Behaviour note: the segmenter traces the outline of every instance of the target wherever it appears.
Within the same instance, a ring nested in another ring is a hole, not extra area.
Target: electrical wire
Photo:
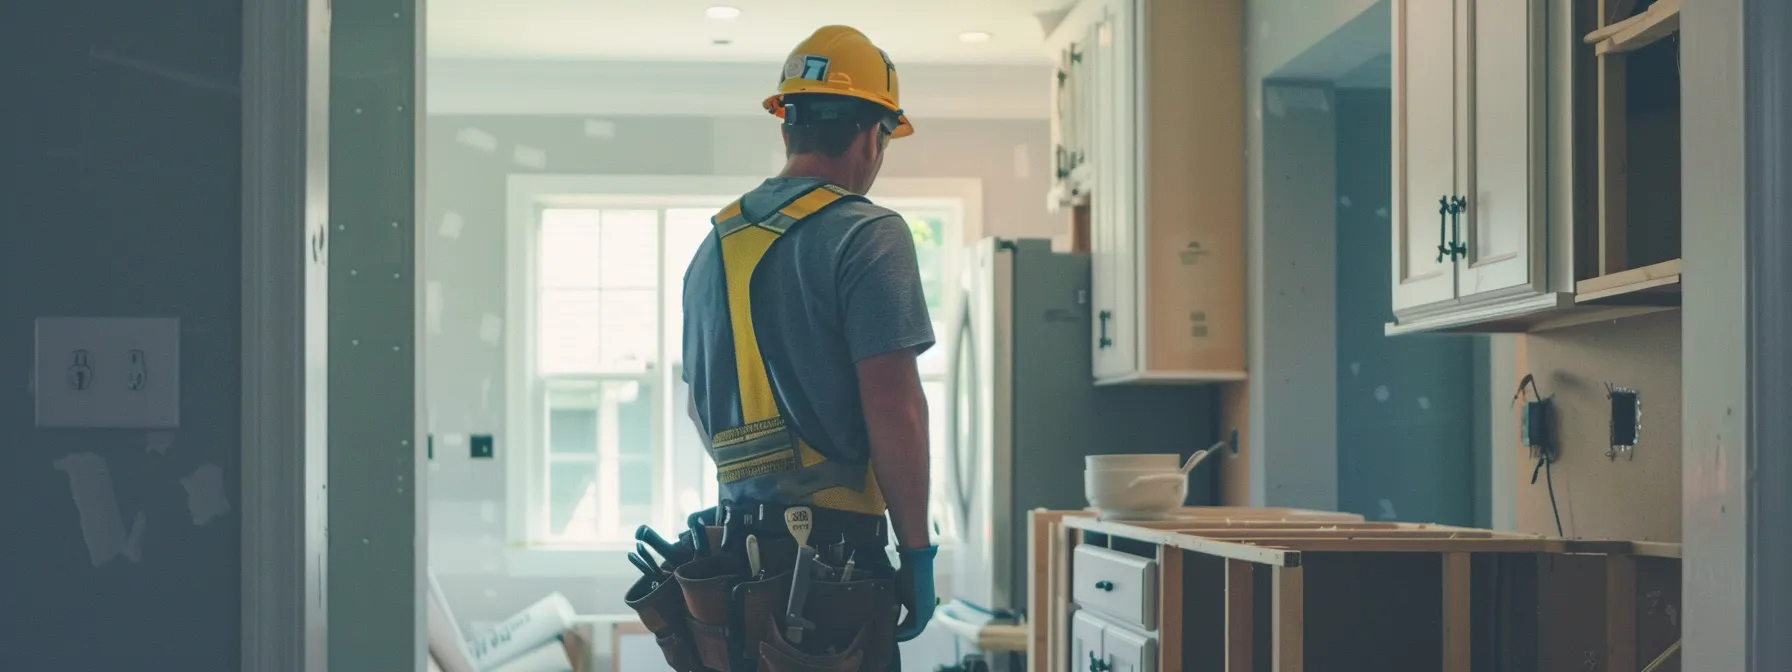
[[[1558,533],[1558,537],[1565,537],[1556,498],[1553,487],[1553,480],[1551,475],[1553,459],[1545,458],[1544,467],[1546,484],[1553,516]]]

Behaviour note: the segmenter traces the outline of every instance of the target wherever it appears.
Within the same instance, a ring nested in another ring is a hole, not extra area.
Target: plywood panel
[[[1680,311],[1670,311],[1627,319],[1529,335],[1517,354],[1519,375],[1534,374],[1543,394],[1554,396],[1558,419],[1556,437],[1561,456],[1551,468],[1556,498],[1566,536],[1681,542],[1681,366]],[[1532,464],[1521,447],[1510,446],[1511,465],[1519,471],[1516,496],[1517,528],[1525,533],[1555,533],[1546,481],[1540,474],[1535,485],[1529,484]],[[1631,458],[1608,459],[1610,410],[1606,383],[1638,390],[1642,409],[1640,441]]]
[[[1222,438],[1231,438],[1236,431],[1236,452],[1225,450],[1219,457],[1220,485],[1219,502],[1227,506],[1249,506],[1251,502],[1250,471],[1250,452],[1252,448],[1249,426],[1249,386],[1249,381],[1224,385],[1220,395],[1221,414],[1220,429]]]

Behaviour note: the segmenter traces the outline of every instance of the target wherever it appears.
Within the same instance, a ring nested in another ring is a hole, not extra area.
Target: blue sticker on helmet
[[[825,81],[830,60],[824,56],[804,56],[800,75],[802,79],[817,81]]]

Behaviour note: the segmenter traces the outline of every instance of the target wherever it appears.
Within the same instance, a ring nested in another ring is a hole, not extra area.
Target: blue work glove
[[[907,616],[896,628],[896,642],[906,642],[914,639],[922,633],[933,615],[938,602],[935,591],[934,576],[934,563],[938,548],[934,545],[922,548],[898,549],[900,564],[895,577],[895,586],[899,602],[907,612]]]

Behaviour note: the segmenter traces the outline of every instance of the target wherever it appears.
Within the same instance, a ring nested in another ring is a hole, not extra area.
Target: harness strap
[[[886,506],[869,464],[856,466],[831,461],[797,437],[782,415],[759,344],[752,317],[751,279],[761,260],[781,236],[811,216],[844,198],[862,198],[835,185],[823,184],[800,195],[757,222],[747,219],[739,201],[729,204],[712,219],[721,252],[732,335],[742,426],[716,431],[710,446],[718,467],[718,479],[725,489],[756,498],[869,514],[882,514]]]

